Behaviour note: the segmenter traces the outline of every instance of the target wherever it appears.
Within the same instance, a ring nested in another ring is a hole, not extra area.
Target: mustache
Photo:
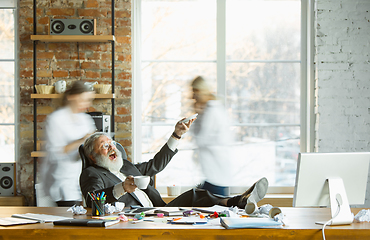
[[[108,153],[108,155],[110,155],[114,153],[116,154],[118,153],[114,150],[110,150]]]
[[[109,156],[114,153],[117,157],[122,157],[122,155],[120,151],[116,149],[113,149],[109,151],[107,155]]]

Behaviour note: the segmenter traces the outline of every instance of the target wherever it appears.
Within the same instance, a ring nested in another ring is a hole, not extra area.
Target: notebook
[[[54,221],[53,224],[55,225],[74,226],[78,226],[97,227],[105,227],[110,226],[119,222],[119,220],[111,220],[93,219],[67,219],[65,220]]]

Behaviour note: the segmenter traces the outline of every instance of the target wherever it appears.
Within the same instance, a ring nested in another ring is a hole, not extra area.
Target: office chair
[[[79,152],[82,162],[82,169],[84,169],[90,166],[91,165],[91,161],[90,157],[86,155],[83,148],[83,144],[81,144],[79,148]],[[121,144],[117,142],[115,144],[117,149],[121,152],[122,156],[123,159],[127,159],[127,155],[125,150]]]

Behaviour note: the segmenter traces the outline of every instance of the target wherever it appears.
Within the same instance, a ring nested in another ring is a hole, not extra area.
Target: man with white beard
[[[218,196],[212,194],[206,190],[194,188],[185,192],[167,204],[162,199],[159,192],[154,188],[152,179],[146,189],[138,189],[134,182],[133,176],[148,176],[152,177],[163,170],[177,152],[177,146],[182,135],[186,133],[194,120],[190,120],[187,124],[178,122],[172,135],[165,145],[161,149],[150,161],[137,164],[133,164],[129,161],[122,158],[120,151],[115,147],[114,142],[109,136],[104,133],[96,133],[91,136],[85,141],[84,146],[85,155],[90,157],[91,165],[83,170],[80,177],[80,185],[84,198],[85,196],[87,206],[91,207],[91,202],[88,193],[101,194],[103,191],[106,195],[106,203],[113,203],[117,201],[124,202],[126,206],[137,205],[144,207],[189,207],[193,206],[202,207],[209,207],[217,204],[225,206],[237,206],[240,208],[244,208],[247,201],[259,202],[265,195],[268,187],[268,182],[265,177],[259,180],[243,194],[230,198]]]

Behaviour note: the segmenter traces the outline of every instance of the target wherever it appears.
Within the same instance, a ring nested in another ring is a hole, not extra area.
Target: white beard
[[[119,172],[123,165],[123,161],[121,152],[118,149],[117,151],[113,150],[112,150],[105,156],[101,155],[95,156],[96,164],[97,165],[106,169],[112,172]],[[113,161],[109,159],[109,155],[114,152],[116,155],[116,159]]]

